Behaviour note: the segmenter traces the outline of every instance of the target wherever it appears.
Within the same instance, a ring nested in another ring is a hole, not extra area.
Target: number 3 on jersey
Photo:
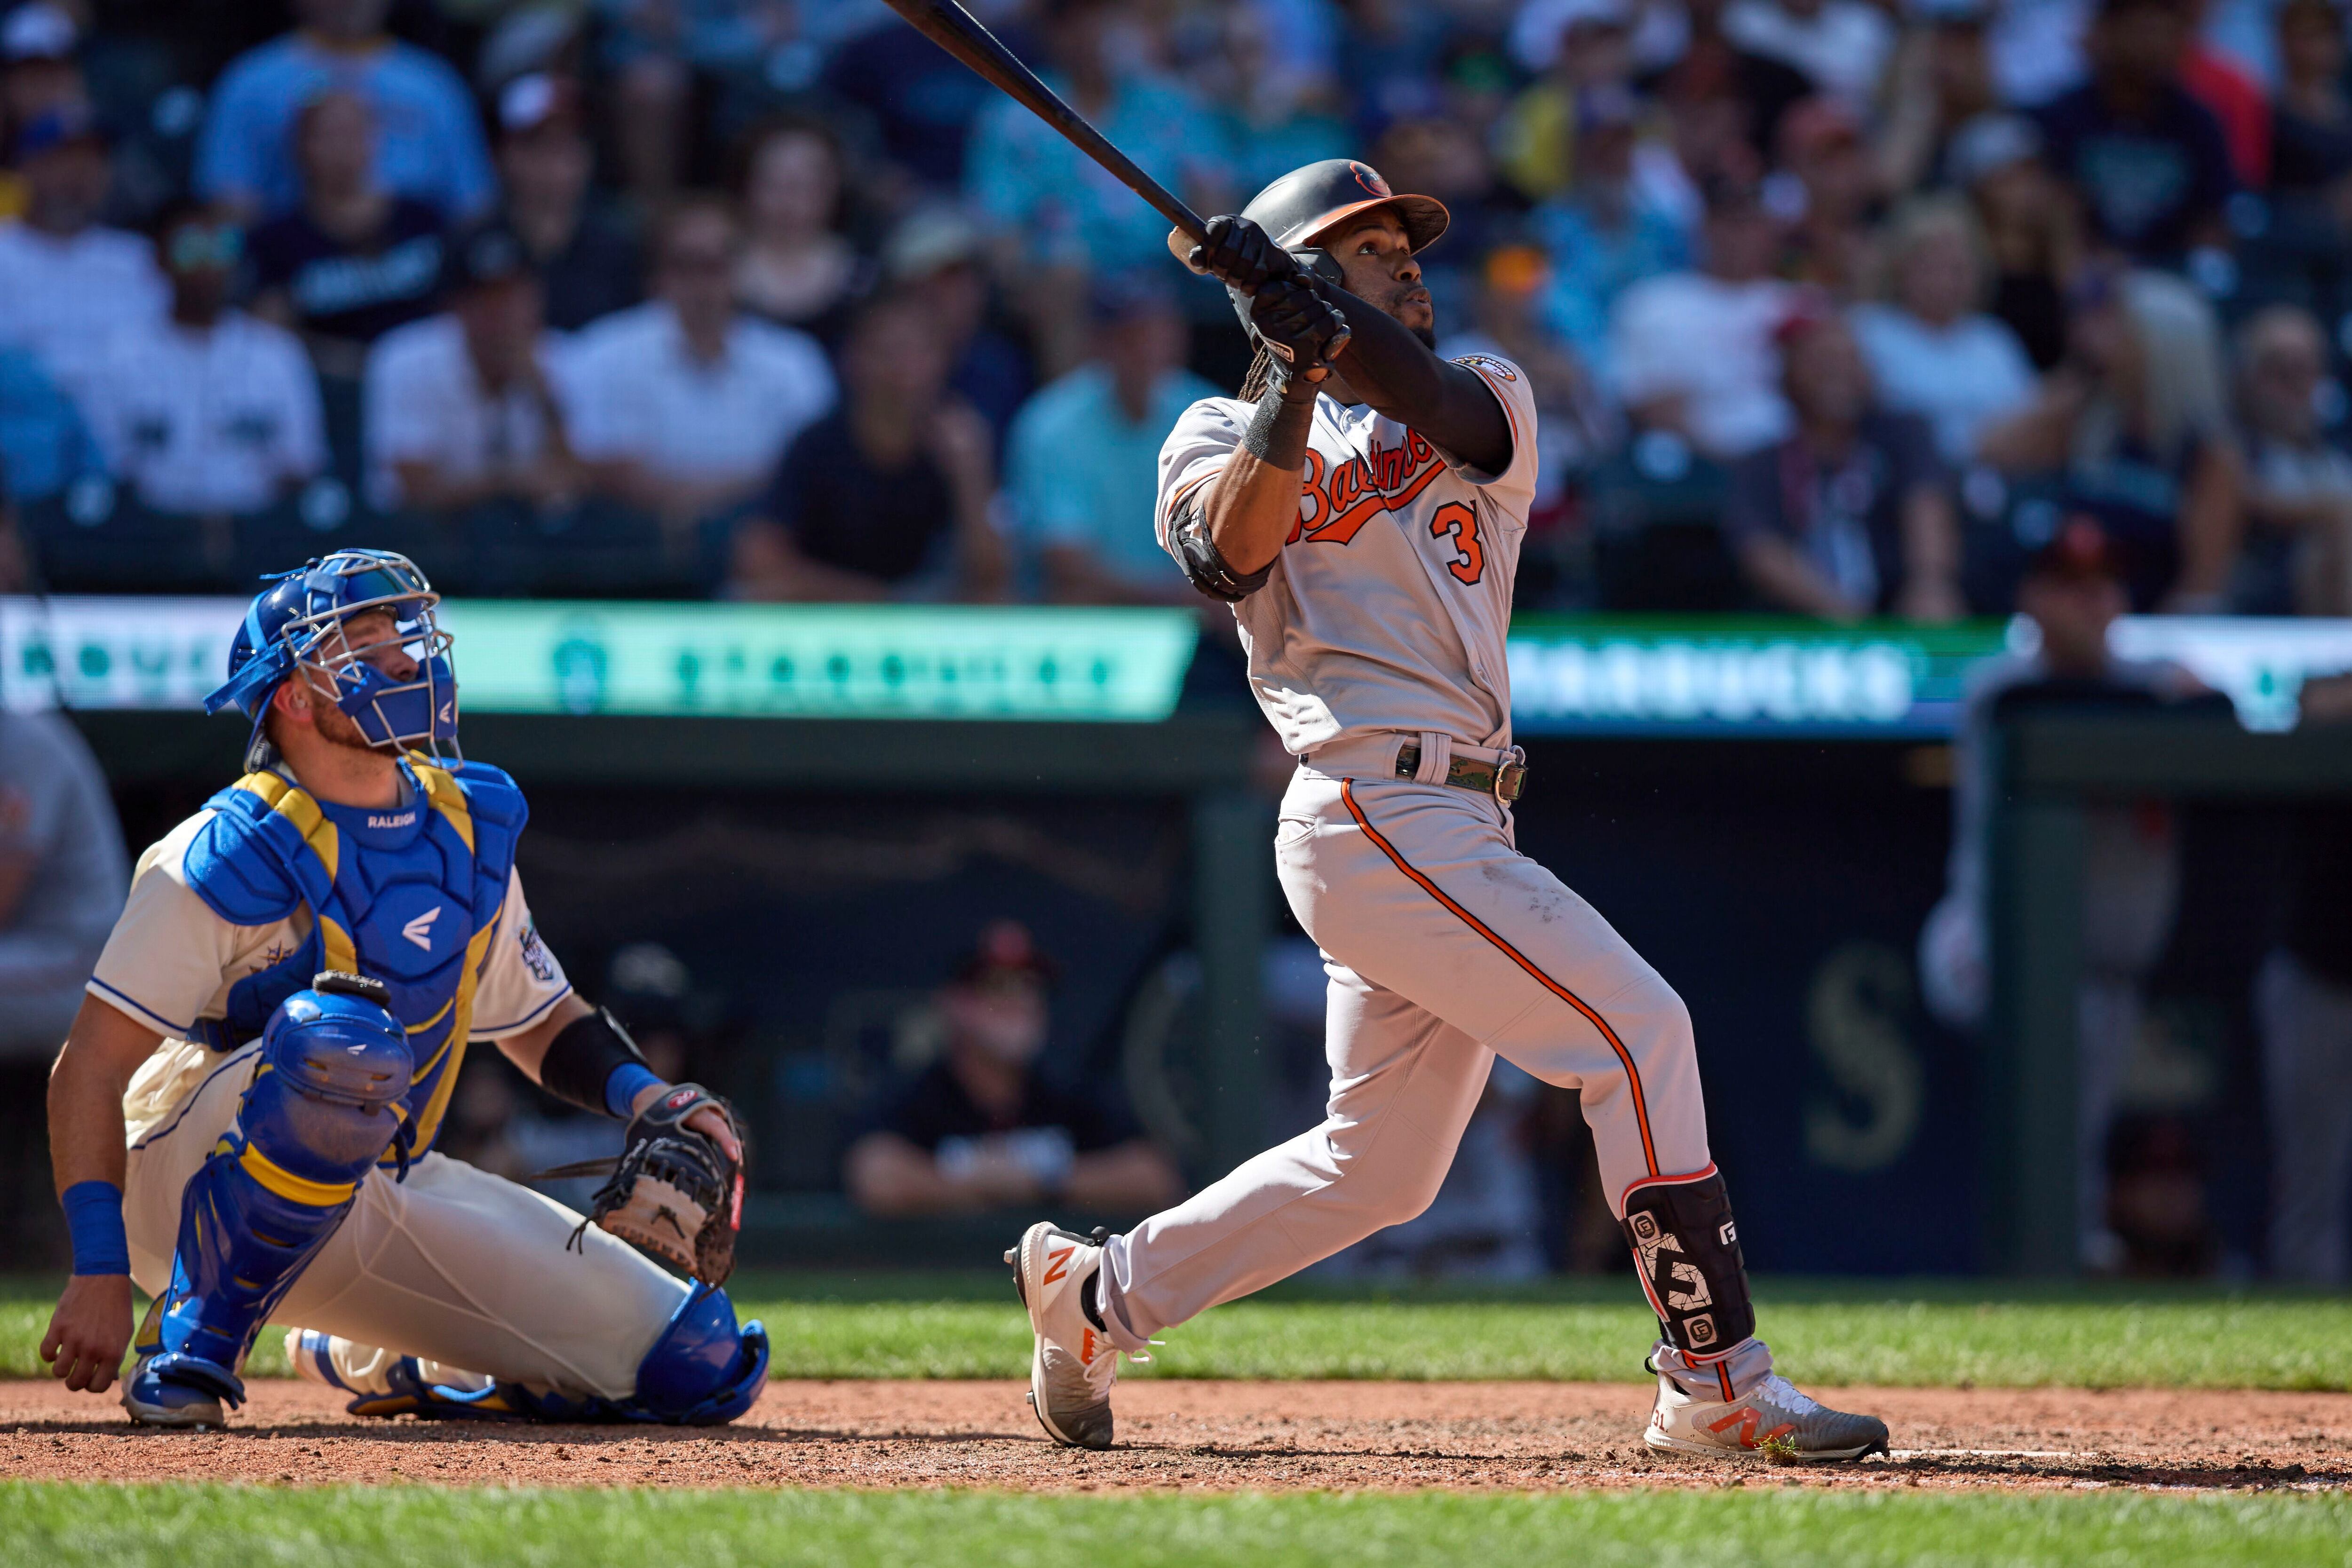
[[[1451,538],[1456,552],[1454,559],[1447,562],[1447,570],[1462,583],[1475,585],[1480,581],[1485,565],[1483,548],[1479,539],[1476,516],[1470,507],[1454,501],[1439,507],[1431,519],[1430,533],[1434,539]]]

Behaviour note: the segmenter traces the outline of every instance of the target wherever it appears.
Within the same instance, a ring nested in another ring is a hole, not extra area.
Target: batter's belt
[[[1315,771],[1335,777],[1409,779],[1424,783],[1448,785],[1487,795],[1508,806],[1523,795],[1528,770],[1524,749],[1515,746],[1498,749],[1470,746],[1441,733],[1391,734],[1358,737],[1321,747],[1302,760]]]

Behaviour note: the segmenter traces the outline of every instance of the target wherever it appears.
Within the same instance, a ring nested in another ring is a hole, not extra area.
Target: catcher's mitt
[[[726,1103],[694,1083],[673,1084],[628,1124],[626,1148],[594,1197],[584,1221],[646,1249],[710,1285],[722,1284],[732,1271],[743,1188],[743,1170],[710,1136],[684,1124],[701,1107],[713,1106],[734,1125],[734,1116]]]

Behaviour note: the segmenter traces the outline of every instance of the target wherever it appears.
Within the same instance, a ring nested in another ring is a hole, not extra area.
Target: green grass
[[[161,1568],[318,1568],[418,1562],[456,1568],[477,1564],[784,1564],[990,1563],[1040,1568],[1192,1564],[1372,1565],[1485,1561],[1646,1568],[1655,1563],[2082,1564],[2189,1562],[2203,1564],[2352,1564],[2352,1500],[2341,1496],[2168,1497],[2147,1494],[1945,1494],[1789,1490],[1472,1497],[1446,1493],[1045,1497],[966,1492],[715,1492],[492,1490],[373,1488],[320,1492],[261,1488],[0,1484],[0,1561],[71,1565],[161,1564]]]
[[[1790,1373],[1813,1384],[2240,1387],[2352,1390],[2352,1298],[2208,1288],[2126,1286],[2013,1287],[1986,1282],[1766,1280],[1758,1282],[1760,1331]],[[1655,1329],[1627,1279],[1571,1280],[1507,1290],[1438,1288],[1379,1291],[1294,1284],[1215,1311],[1175,1332],[1137,1375],[1202,1377],[1635,1380]],[[1027,1325],[1001,1275],[746,1275],[730,1291],[744,1313],[764,1318],[774,1339],[776,1376],[1013,1377],[1026,1371]],[[50,1282],[22,1279],[0,1282],[0,1375],[37,1375],[37,1346],[50,1308]],[[265,1338],[249,1368],[257,1376],[288,1371],[275,1335]]]

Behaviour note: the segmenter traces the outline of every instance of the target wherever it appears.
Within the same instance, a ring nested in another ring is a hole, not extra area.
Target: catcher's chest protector
[[[416,1129],[415,1154],[429,1149],[456,1082],[469,1031],[477,987],[487,966],[527,809],[520,789],[498,769],[469,763],[459,777],[413,758],[402,764],[412,799],[394,810],[373,810],[322,804],[277,772],[250,774],[207,802],[216,812],[191,845],[184,862],[189,884],[219,916],[241,925],[268,925],[307,907],[314,919],[310,936],[294,953],[232,987],[227,1019],[209,1043],[224,1049],[257,1036],[276,1007],[325,968],[366,975],[383,981],[409,1040],[415,1078],[404,1102]]]

